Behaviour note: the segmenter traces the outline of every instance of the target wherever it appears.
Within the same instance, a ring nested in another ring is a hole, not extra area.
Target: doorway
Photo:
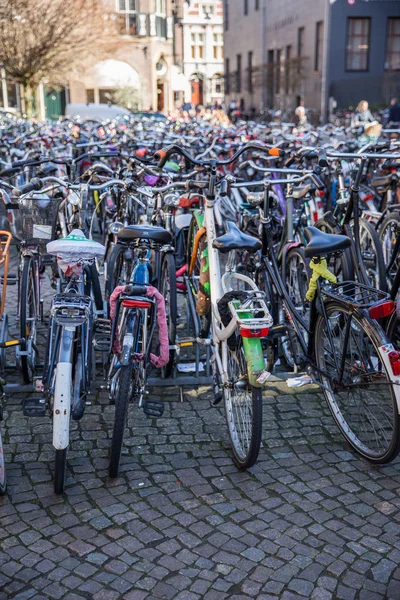
[[[201,105],[203,105],[203,82],[201,79],[197,78],[191,81],[191,101],[192,105],[196,106],[200,104]]]
[[[164,111],[165,96],[164,83],[160,82],[157,82],[157,111],[160,112]]]

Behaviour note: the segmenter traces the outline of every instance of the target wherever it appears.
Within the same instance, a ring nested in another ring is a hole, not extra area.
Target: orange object
[[[193,272],[198,251],[199,243],[202,236],[206,234],[206,230],[203,226],[202,228],[200,228],[195,237],[191,259],[189,269],[189,276],[191,276]]]

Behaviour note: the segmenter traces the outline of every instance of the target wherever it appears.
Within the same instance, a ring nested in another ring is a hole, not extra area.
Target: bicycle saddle
[[[227,223],[228,231],[223,235],[213,241],[213,247],[217,249],[222,253],[227,253],[235,249],[243,249],[253,253],[261,249],[262,243],[259,239],[241,232],[234,223],[228,221]]]
[[[308,242],[307,246],[305,248],[305,257],[315,257],[328,255],[337,252],[341,251],[349,247],[351,244],[350,238],[346,236],[337,234],[329,234],[321,231],[315,227],[310,226],[305,229],[305,236]]]
[[[86,238],[82,231],[78,229],[74,229],[66,238],[62,238],[52,241],[47,244],[47,253],[61,258],[66,260],[70,260],[76,262],[88,260],[92,260],[96,258],[103,258],[105,253],[105,247],[101,244],[93,240]]]
[[[162,227],[143,224],[145,225],[130,225],[120,230],[117,235],[119,241],[126,242],[131,242],[138,239],[145,239],[154,241],[163,244],[169,244],[172,240],[171,233]]]
[[[371,181],[372,188],[373,187],[378,187],[385,186],[390,184],[392,180],[392,175],[391,173],[388,175],[384,176],[374,177]]]

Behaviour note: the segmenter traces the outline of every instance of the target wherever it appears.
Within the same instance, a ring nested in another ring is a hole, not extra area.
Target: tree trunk
[[[26,115],[28,120],[32,119],[35,115],[36,111],[36,98],[37,86],[27,83],[24,87],[24,93],[25,109]]]

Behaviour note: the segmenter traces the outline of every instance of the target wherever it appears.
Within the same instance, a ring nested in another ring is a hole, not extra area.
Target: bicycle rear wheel
[[[247,378],[247,367],[241,335],[236,335],[235,343],[227,345],[227,352],[228,356],[227,367],[229,379],[228,383],[224,388],[224,399],[227,424],[236,466],[241,470],[249,468],[255,464],[260,450],[262,430],[262,390],[249,384]]]
[[[316,363],[321,372],[320,376],[325,397],[332,415],[342,434],[355,451],[372,463],[383,464],[391,461],[400,451],[399,418],[395,394],[384,365],[381,360],[378,348],[388,343],[387,338],[378,324],[367,317],[354,313],[339,303],[331,302],[326,305],[327,321],[320,313],[317,318],[315,329],[314,348]],[[345,359],[342,381],[339,379],[335,355],[340,365],[342,355]],[[346,347],[345,342],[346,329],[349,333]]]
[[[385,264],[381,244],[377,233],[371,223],[361,217],[359,224],[360,248],[364,266],[371,286],[386,292],[387,286],[385,268]],[[352,221],[351,226],[353,231],[354,224]]]
[[[160,288],[160,292],[163,296],[165,300],[166,311],[168,330],[169,345],[174,347],[176,339],[177,305],[176,271],[174,256],[170,253],[166,253],[162,262]],[[162,377],[164,378],[170,376],[172,372],[175,358],[175,350],[169,350],[169,361],[167,365],[161,369]]]
[[[393,257],[393,253],[396,247],[397,238],[400,230],[400,214],[398,211],[394,211],[389,213],[380,225],[378,233],[383,255],[385,270],[388,269]],[[394,280],[400,264],[400,257],[398,253],[390,269],[386,273],[387,284],[388,284],[390,288]]]
[[[105,285],[105,293],[106,299],[109,299],[115,288],[120,285],[125,285],[129,283],[132,265],[132,261],[127,260],[126,253],[132,254],[130,250],[124,246],[118,244],[114,246],[107,264],[107,273]]]
[[[26,384],[31,382],[35,373],[36,361],[37,309],[37,299],[38,295],[35,272],[35,264],[34,259],[30,256],[25,256],[23,260],[22,272],[20,284],[20,336],[25,339],[25,343],[21,345],[20,363],[24,382]]]

